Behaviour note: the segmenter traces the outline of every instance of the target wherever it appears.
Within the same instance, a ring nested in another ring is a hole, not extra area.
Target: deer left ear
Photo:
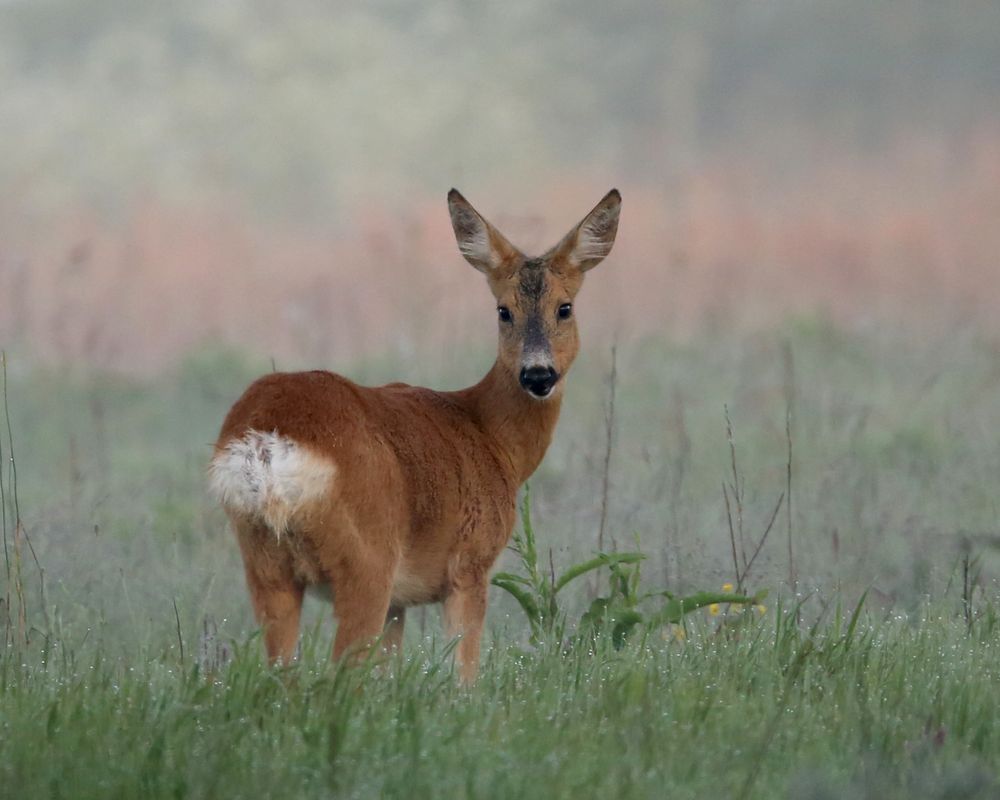
[[[488,275],[497,275],[501,267],[517,257],[520,252],[510,244],[503,235],[478,213],[475,209],[454,187],[448,194],[448,203],[454,231],[460,251],[467,261],[478,270]]]
[[[617,231],[621,204],[621,196],[617,189],[611,189],[595,207],[553,250],[553,257],[563,261],[583,272],[595,267],[609,254],[614,243]]]

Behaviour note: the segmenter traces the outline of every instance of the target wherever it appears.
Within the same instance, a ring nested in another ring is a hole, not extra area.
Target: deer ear
[[[553,250],[553,257],[563,261],[583,272],[595,267],[610,253],[616,237],[621,203],[621,196],[617,189],[612,189],[594,208]]]
[[[460,252],[470,264],[478,270],[488,275],[493,274],[507,261],[519,253],[485,218],[484,219],[456,189],[451,189],[448,195],[448,203],[453,227]]]

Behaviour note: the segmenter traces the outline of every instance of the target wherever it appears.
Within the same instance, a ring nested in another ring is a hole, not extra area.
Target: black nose
[[[520,374],[520,382],[523,388],[536,397],[546,397],[551,391],[558,379],[558,375],[552,366],[534,366],[523,368]]]

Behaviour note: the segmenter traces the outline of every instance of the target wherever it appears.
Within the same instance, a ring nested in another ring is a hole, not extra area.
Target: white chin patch
[[[227,510],[261,519],[280,539],[294,516],[316,502],[328,497],[333,487],[336,465],[328,458],[318,455],[290,438],[273,433],[248,430],[241,438],[231,440],[216,453],[209,465],[209,483],[211,491]]]

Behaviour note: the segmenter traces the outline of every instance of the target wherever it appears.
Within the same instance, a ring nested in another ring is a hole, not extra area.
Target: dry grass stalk
[[[797,574],[795,566],[793,547],[793,533],[792,516],[793,452],[792,425],[795,389],[794,376],[794,363],[791,345],[786,340],[783,349],[784,383],[785,405],[786,403],[785,428],[787,449],[785,502],[787,541],[788,582],[793,593],[797,593]]]
[[[736,513],[736,521],[735,532],[743,564],[745,569],[747,561],[743,519],[743,509],[744,487],[737,465],[736,449],[732,424],[727,404],[724,409],[727,431],[727,438],[730,448],[732,480],[729,488],[732,495]]]
[[[4,640],[5,646],[10,646],[13,642],[12,635],[13,627],[11,590],[12,582],[12,569],[11,556],[8,538],[7,501],[7,494],[3,468],[4,460],[4,450],[2,438],[0,438],[0,527],[2,527],[2,534],[5,562],[6,581],[3,600],[4,632]],[[0,354],[0,362],[3,366],[3,373],[6,374],[6,352]]]
[[[605,416],[606,432],[606,444],[603,462],[602,491],[601,511],[597,543],[597,552],[604,552],[604,546],[610,484],[610,464],[613,446],[616,390],[617,380],[617,342],[611,347],[611,369],[609,379],[609,398],[607,411]]]
[[[741,594],[756,561],[774,526],[783,503],[787,503],[787,490],[780,493],[761,535],[757,541],[749,558],[746,554],[746,540],[743,521],[743,499],[745,487],[738,468],[734,433],[728,407],[724,406],[728,440],[730,448],[730,462],[732,474],[732,484],[727,484],[724,480],[722,487],[727,519],[733,566],[736,593]]]
[[[0,441],[0,461],[5,461],[7,475],[5,483],[3,476],[4,469],[0,465],[0,512],[2,523],[7,585],[4,599],[5,621],[5,642],[9,645],[27,645],[29,641],[27,606],[24,589],[22,553],[25,545],[29,551],[42,579],[42,593],[44,598],[44,574],[21,518],[18,494],[17,471],[8,398],[7,361],[6,352],[0,350],[0,378],[2,382],[3,408],[7,439],[6,455]],[[8,542],[8,528],[13,525],[13,543]],[[13,586],[14,598],[10,597]]]

